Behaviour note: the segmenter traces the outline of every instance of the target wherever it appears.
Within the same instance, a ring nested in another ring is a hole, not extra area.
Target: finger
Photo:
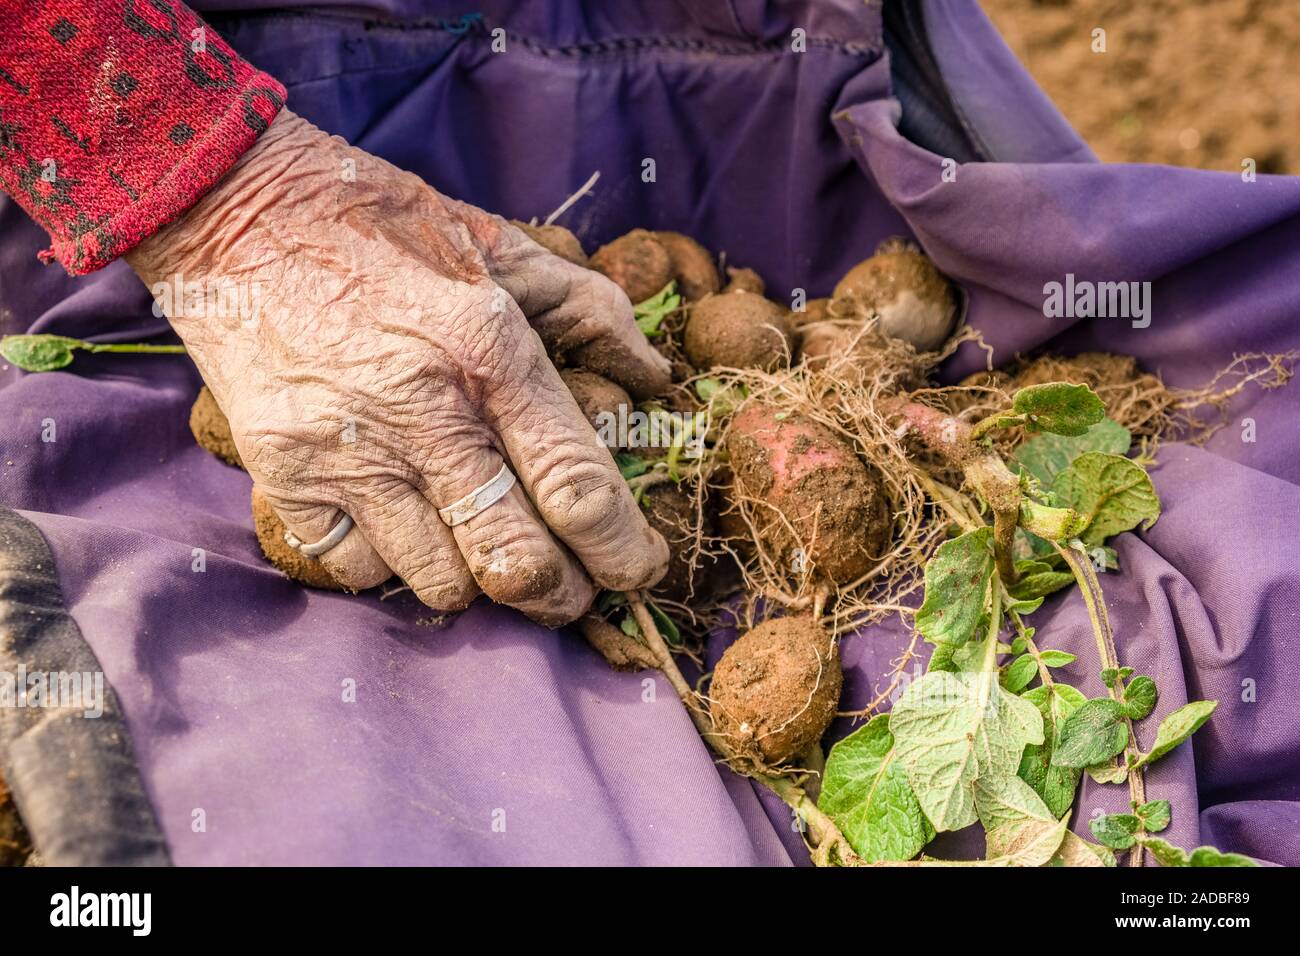
[[[337,545],[317,559],[339,584],[350,590],[358,591],[377,586],[392,577],[393,571],[371,544],[363,532],[354,526]],[[285,525],[300,541],[310,544],[322,540],[335,526],[344,513],[335,506],[309,503],[293,499],[272,489],[260,488],[261,492]]]
[[[405,482],[395,482],[392,487],[370,492],[349,506],[358,527],[387,564],[412,590],[423,603],[439,611],[464,610],[481,592],[450,529],[442,521],[433,505],[415,488]]]
[[[633,307],[622,290],[605,276],[552,255],[515,227],[503,224],[501,241],[493,247],[487,263],[493,279],[512,296],[551,354],[565,354],[574,363],[613,380],[640,399],[664,392],[672,382],[669,361],[652,347],[635,322]]]
[[[654,585],[667,569],[668,545],[650,527],[605,446],[600,442],[553,366],[545,359],[540,341],[533,335],[530,342],[519,343],[513,364],[499,373],[484,394],[485,410],[521,480],[549,529],[571,549],[595,581],[607,588],[623,591]]]
[[[467,521],[449,528],[477,584],[492,600],[514,607],[540,623],[553,627],[569,623],[587,610],[595,596],[595,588],[577,560],[558,543],[545,526],[518,483],[506,495]],[[491,481],[498,473],[504,461],[495,449],[480,446],[464,448],[458,456],[440,463],[432,463],[427,493],[438,508],[445,508]]]

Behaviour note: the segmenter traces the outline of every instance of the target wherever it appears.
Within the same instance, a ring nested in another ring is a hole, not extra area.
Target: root
[[[581,198],[592,190],[601,175],[597,170],[579,189],[572,194],[543,220],[542,225],[550,226]],[[535,218],[531,225],[538,225]]]

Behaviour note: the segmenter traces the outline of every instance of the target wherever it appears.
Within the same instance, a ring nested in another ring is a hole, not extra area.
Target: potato
[[[864,575],[887,550],[892,526],[881,485],[846,443],[825,427],[805,416],[759,402],[748,402],[733,416],[724,441],[737,492],[775,508],[794,529],[794,534],[766,508],[757,508],[755,515],[764,549],[795,565],[798,544],[809,550],[803,556],[813,567],[815,573],[843,586]]]
[[[654,234],[669,254],[673,275],[677,283],[678,290],[686,301],[693,302],[719,291],[721,284],[717,268],[712,257],[706,249],[692,238],[678,232],[660,231]]]
[[[624,290],[634,306],[651,298],[663,289],[673,279],[673,263],[667,250],[654,234],[644,229],[635,229],[600,248],[591,256],[589,264],[591,268],[607,276]]]
[[[957,319],[958,304],[955,290],[927,256],[911,243],[901,240],[891,240],[881,244],[875,255],[853,267],[836,286],[832,296],[832,311],[837,315],[859,314],[865,317],[873,313],[879,316],[881,330],[890,337],[909,342],[918,351],[937,350],[952,335]]]
[[[715,669],[709,692],[714,725],[731,749],[764,765],[779,765],[794,759],[822,738],[835,715],[842,686],[842,668],[832,636],[809,616],[770,619],[740,637],[724,653]]]
[[[550,252],[579,266],[589,267],[589,260],[576,236],[567,228],[554,224],[533,225],[517,220],[511,222],[523,231],[533,240]]]
[[[688,358],[698,368],[706,370],[715,366],[750,367],[771,371],[786,365],[793,345],[787,310],[757,294],[746,292],[709,296],[693,307],[685,327],[683,344]]]

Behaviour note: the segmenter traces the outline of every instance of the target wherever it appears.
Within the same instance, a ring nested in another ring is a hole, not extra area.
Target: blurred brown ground
[[[980,0],[984,10],[1043,89],[1103,161],[1152,162],[1240,172],[1245,158],[1254,158],[1258,172],[1300,173],[1300,1],[1290,0]],[[1092,52],[1093,29],[1105,29],[1106,53]]]

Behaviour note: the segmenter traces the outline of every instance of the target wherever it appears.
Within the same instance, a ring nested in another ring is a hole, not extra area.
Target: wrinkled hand
[[[654,584],[666,568],[667,547],[649,527],[612,462],[552,366],[546,350],[561,351],[644,397],[668,385],[669,367],[637,331],[627,296],[605,277],[549,254],[499,217],[441,195],[421,181],[284,111],[229,175],[181,220],[150,238],[127,258],[148,286],[182,281],[224,291],[227,304],[243,294],[246,308],[211,311],[173,303],[169,316],[230,422],[235,442],[250,473],[290,530],[305,542],[320,541],[346,511],[356,526],[322,561],[339,583],[360,590],[398,574],[428,606],[445,610],[464,608],[480,591],[551,625],[572,621],[590,605],[595,586],[626,590]],[[450,529],[436,512],[492,479],[505,460],[520,480],[506,497],[467,522]]]

